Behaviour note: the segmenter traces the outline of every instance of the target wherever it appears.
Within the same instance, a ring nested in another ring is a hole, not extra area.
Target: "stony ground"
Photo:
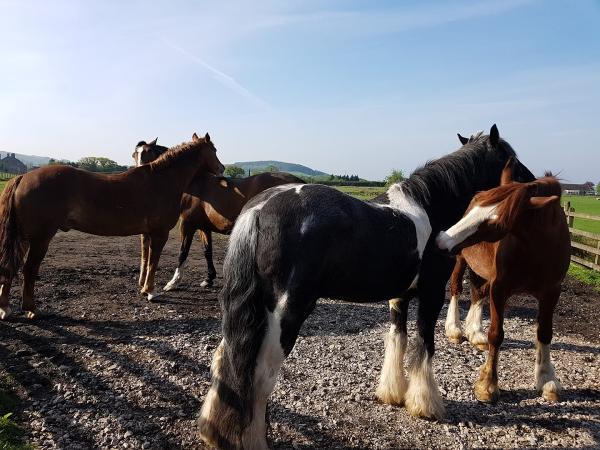
[[[138,242],[136,238],[99,238],[72,232],[56,236],[44,265],[38,287],[39,304],[47,316],[31,323],[18,316],[0,324],[0,375],[11,380],[22,402],[16,416],[26,429],[28,441],[41,448],[203,448],[195,438],[194,421],[209,382],[210,357],[220,339],[217,289],[202,290],[199,286],[205,265],[200,259],[199,244],[195,244],[183,289],[162,297],[159,303],[149,304],[137,294]],[[539,398],[533,388],[535,301],[517,298],[506,322],[506,338],[500,361],[501,402],[493,406],[476,402],[471,388],[485,355],[465,344],[448,344],[443,334],[443,320],[437,325],[435,370],[447,407],[447,418],[437,423],[412,418],[402,408],[380,405],[373,396],[382,359],[387,313],[386,304],[359,305],[323,300],[306,323],[294,351],[286,361],[270,405],[271,426],[269,436],[276,449],[356,449],[449,448],[600,447],[600,327],[597,312],[600,307],[600,295],[571,280],[565,286],[562,303],[556,316],[556,335],[552,352],[558,375],[565,389],[561,403],[549,405]],[[171,278],[179,244],[173,235],[165,251],[158,279],[161,286]],[[219,270],[226,239],[216,238],[215,255]]]

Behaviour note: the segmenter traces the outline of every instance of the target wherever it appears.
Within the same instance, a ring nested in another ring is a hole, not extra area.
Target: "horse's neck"
[[[153,174],[154,176],[163,180],[168,179],[171,186],[175,186],[182,190],[189,186],[196,175],[198,171],[200,164],[193,155],[182,155],[182,157],[174,160],[169,161],[165,164],[153,168]]]

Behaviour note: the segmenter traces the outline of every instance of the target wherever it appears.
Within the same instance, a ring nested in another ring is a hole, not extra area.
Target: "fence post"
[[[595,257],[595,264],[598,265],[600,264],[600,255],[596,254]],[[597,247],[600,252],[600,240],[598,240]]]
[[[574,223],[574,218],[570,213],[575,211],[573,207],[572,209],[569,201],[567,201],[564,206],[564,210],[566,217],[567,222],[569,227],[572,228]]]

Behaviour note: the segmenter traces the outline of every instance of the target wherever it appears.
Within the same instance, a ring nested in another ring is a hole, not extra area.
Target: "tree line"
[[[86,170],[93,172],[108,173],[121,172],[125,171],[130,167],[121,165],[116,162],[106,157],[93,157],[84,157],[76,162],[65,160],[60,160],[50,159],[49,165],[65,165]]]

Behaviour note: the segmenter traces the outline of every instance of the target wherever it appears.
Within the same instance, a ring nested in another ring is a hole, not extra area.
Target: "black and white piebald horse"
[[[329,187],[318,185],[285,185],[268,189],[248,202],[233,229],[224,265],[224,285],[221,295],[223,340],[215,352],[212,364],[212,385],[206,397],[198,421],[200,437],[208,443],[222,449],[267,449],[266,430],[266,407],[281,365],[292,349],[302,324],[315,307],[318,297],[328,297],[360,302],[390,300],[392,324],[387,340],[384,364],[377,395],[384,402],[403,404],[415,416],[439,418],[444,414],[443,403],[433,376],[434,328],[445,297],[445,288],[455,261],[436,250],[435,236],[460,220],[475,193],[497,186],[506,161],[516,155],[510,145],[501,139],[495,124],[488,135],[480,136],[453,153],[417,169],[408,179],[388,189],[386,205],[363,202]],[[403,364],[406,345],[406,317],[411,289],[419,297],[417,326],[418,334],[406,381]],[[525,166],[517,162],[514,177],[522,182],[535,179]]]

